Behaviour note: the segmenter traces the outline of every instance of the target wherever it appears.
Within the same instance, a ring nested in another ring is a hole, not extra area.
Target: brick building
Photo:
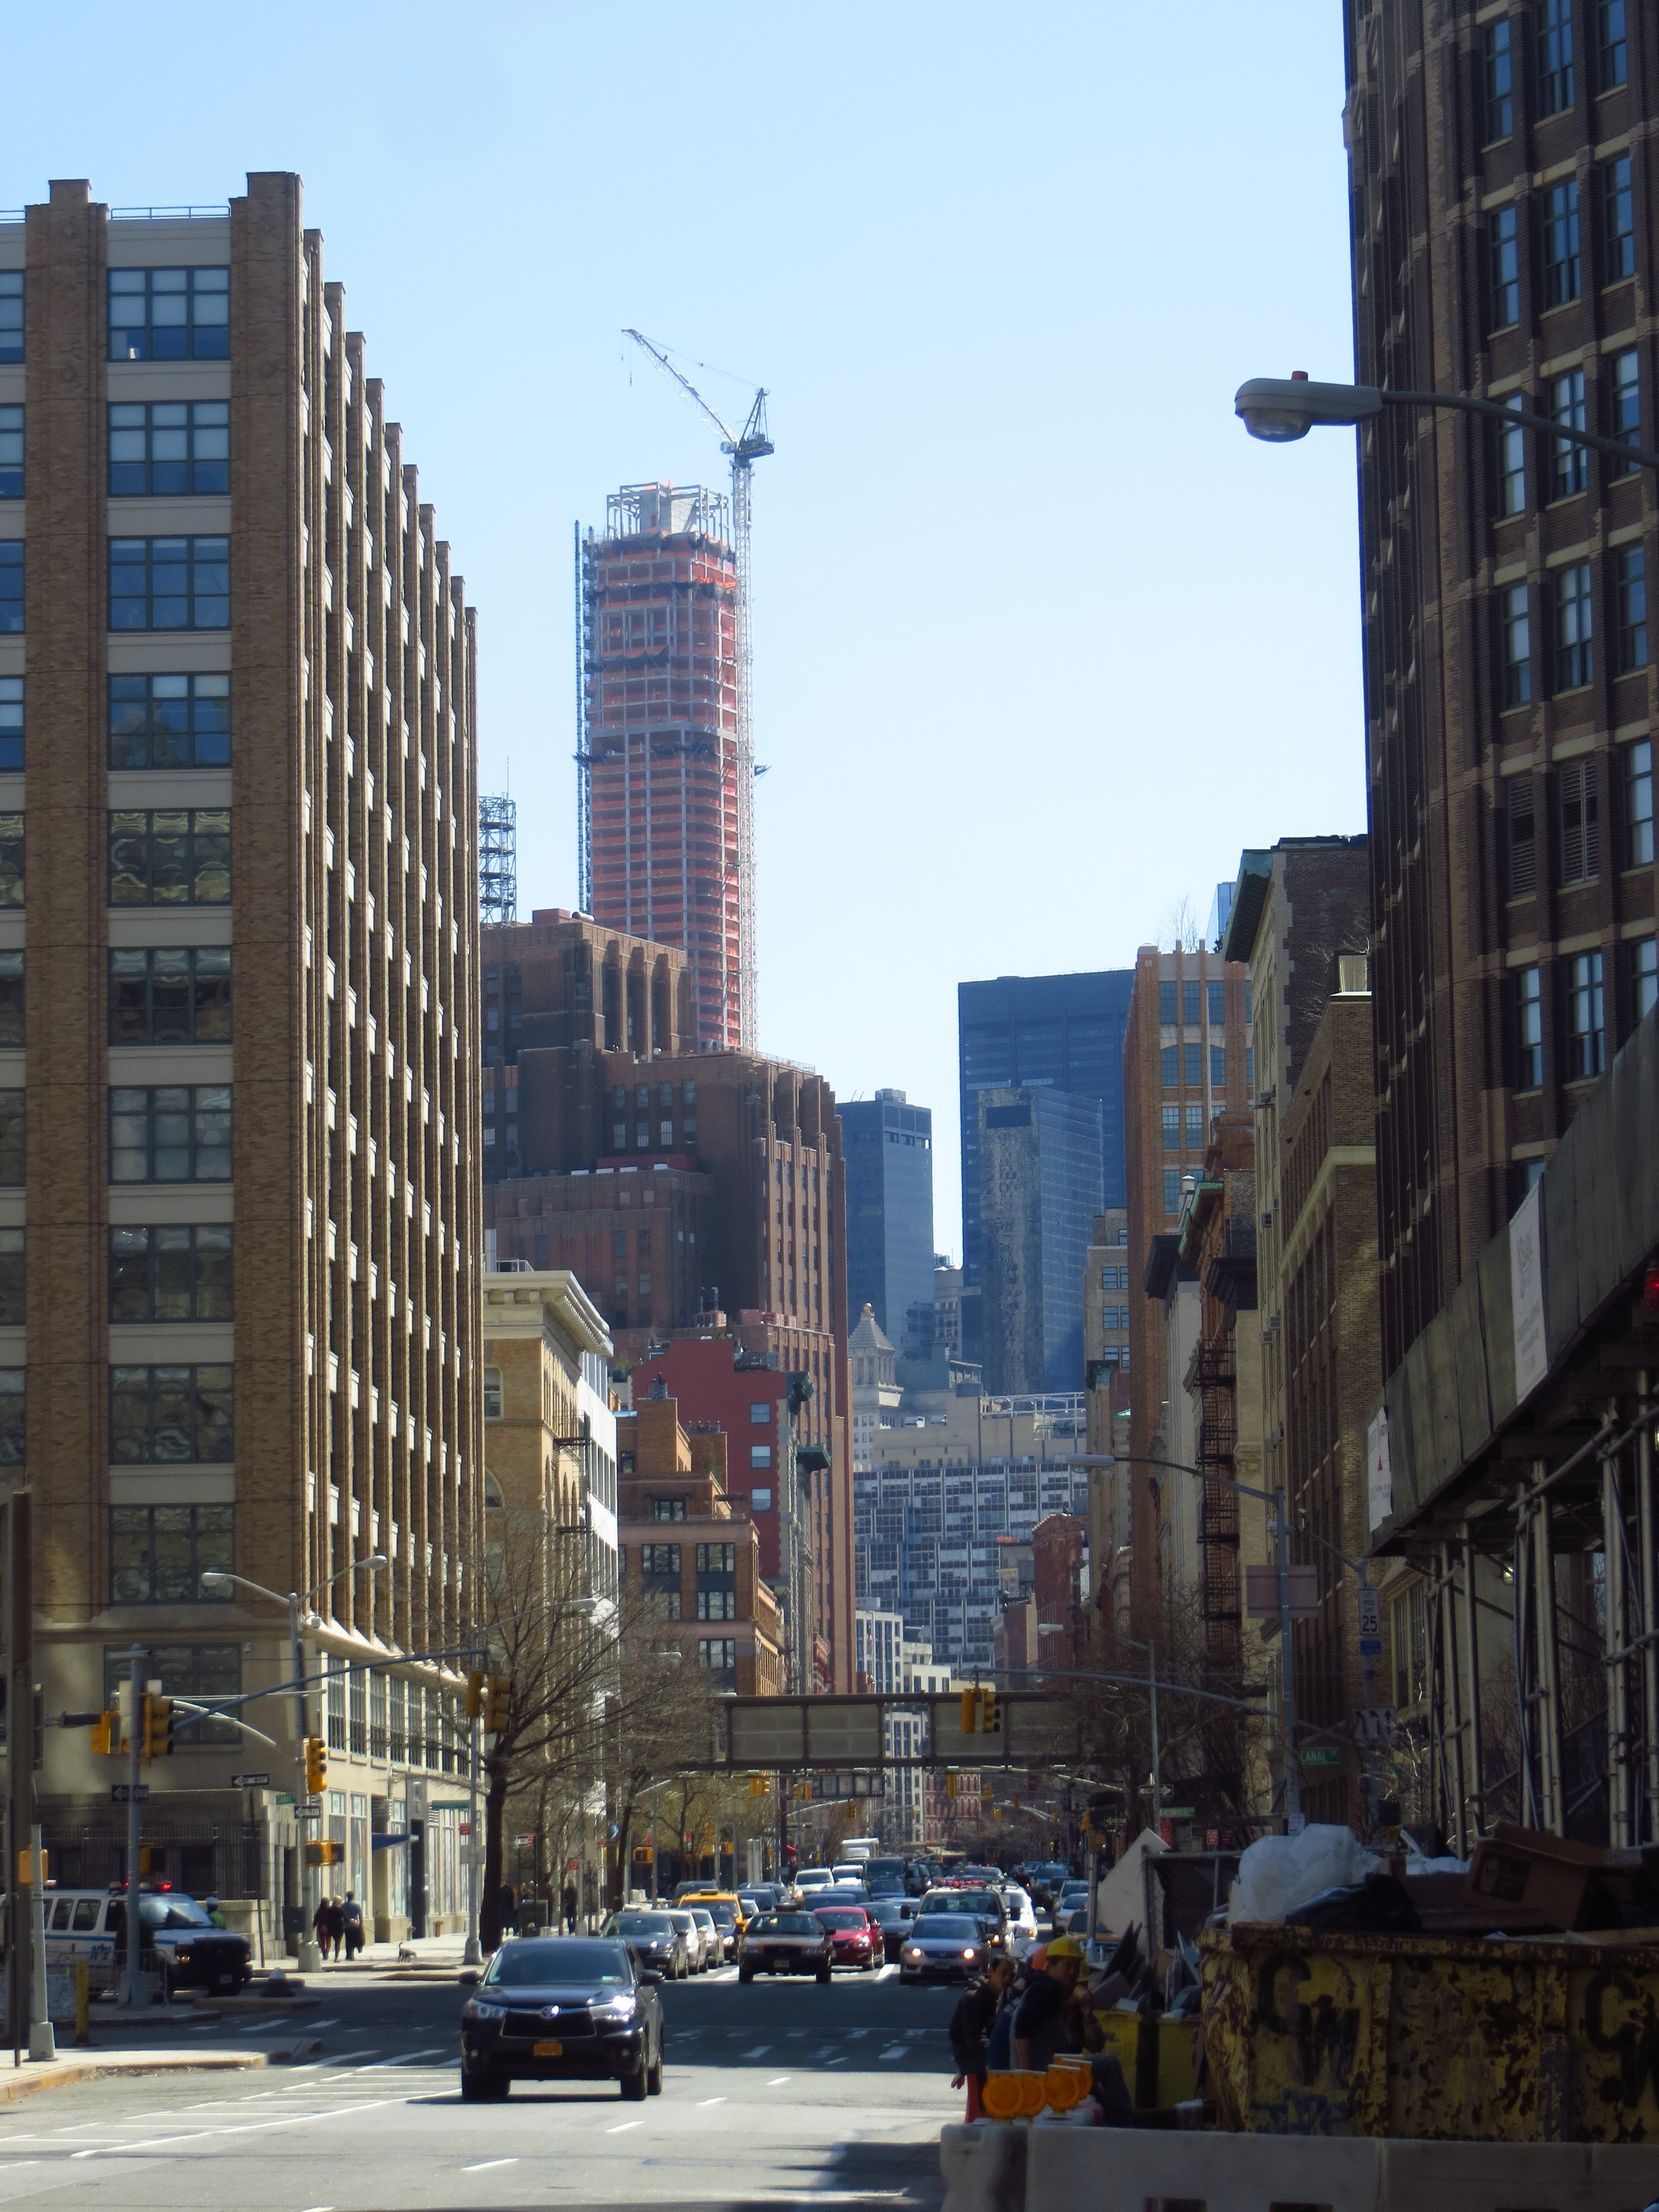
[[[1504,1219],[1656,989],[1651,753],[1655,673],[1647,597],[1656,530],[1653,472],[1601,453],[1455,412],[1389,406],[1359,434],[1384,1374],[1391,1371]],[[1659,357],[1647,313],[1659,280],[1659,187],[1650,137],[1659,111],[1659,40],[1652,10],[1606,0],[1554,0],[1510,9],[1346,0],[1347,106],[1357,370],[1367,384],[1497,398],[1612,439],[1654,447]]]
[[[0,271],[23,273],[21,346],[0,352],[0,403],[24,414],[21,496],[0,501],[0,568],[21,590],[0,618],[0,684],[15,732],[0,806],[27,823],[27,883],[0,925],[8,995],[5,1231],[21,1246],[27,1317],[6,1328],[6,1450],[34,1494],[39,1671],[49,1711],[105,1705],[136,1638],[166,1689],[200,1701],[270,1688],[248,1717],[276,1738],[273,1781],[296,1790],[286,1600],[203,1583],[210,1569],[306,1593],[305,1662],[334,1670],[310,1717],[328,1740],[327,1834],[344,1845],[344,1875],[386,1927],[434,1925],[462,1896],[453,1815],[416,1826],[404,1777],[457,1765],[453,1669],[443,1661],[349,1673],[352,1661],[453,1650],[468,1634],[481,1506],[474,618],[315,232],[303,228],[299,179],[261,173],[223,213],[177,221],[115,220],[83,183],[61,181],[0,237]],[[178,1753],[155,1771],[145,1820],[158,1869],[228,1895],[300,1901],[292,1815],[266,1792],[246,1847],[246,1794],[228,1785],[248,1759],[229,1720],[180,1720]],[[82,1731],[52,1731],[39,1784],[57,1873],[100,1883],[116,1870],[108,1782]],[[415,1848],[370,1856],[372,1832],[409,1828]]]
[[[1254,1087],[1249,976],[1238,963],[1225,963],[1207,948],[1164,952],[1144,945],[1137,955],[1124,1054],[1124,1101],[1129,1268],[1135,1288],[1129,1298],[1132,1388],[1129,1451],[1136,1462],[1149,1458],[1165,1398],[1181,1382],[1166,1371],[1162,1296],[1147,1291],[1145,1278],[1156,1237],[1176,1232],[1182,1207],[1182,1182],[1203,1160],[1214,1115],[1223,1109],[1246,1109]],[[1157,1498],[1147,1466],[1136,1465],[1131,1474],[1133,1613],[1139,1634],[1156,1633],[1159,1548]]]
[[[653,1633],[676,1640],[713,1686],[747,1694],[778,1694],[786,1680],[783,1637],[777,1602],[763,1573],[755,1521],[726,1488],[729,1437],[721,1431],[703,1428],[690,1434],[679,1423],[678,1402],[665,1393],[647,1397],[617,1419],[619,1538],[626,1591],[649,1602]]]

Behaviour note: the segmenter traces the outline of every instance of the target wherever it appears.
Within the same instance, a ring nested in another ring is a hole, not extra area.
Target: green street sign
[[[1335,1766],[1340,1765],[1341,1754],[1340,1747],[1334,1746],[1320,1746],[1304,1749],[1301,1754],[1302,1765]]]
[[[1191,1820],[1195,1818],[1195,1808],[1189,1806],[1173,1806],[1166,1805],[1160,1808],[1160,1817],[1166,1820]]]

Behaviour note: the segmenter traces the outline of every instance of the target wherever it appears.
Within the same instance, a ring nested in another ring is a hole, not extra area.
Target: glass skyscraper
[[[847,1217],[847,1276],[849,1327],[855,1327],[866,1303],[871,1304],[878,1324],[894,1344],[903,1346],[908,1309],[915,1303],[932,1306],[934,1266],[931,1108],[910,1106],[902,1091],[883,1089],[871,1101],[843,1103],[837,1106],[842,1123]]]

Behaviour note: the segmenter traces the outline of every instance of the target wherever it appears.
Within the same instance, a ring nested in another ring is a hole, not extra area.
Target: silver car
[[[686,1908],[697,1927],[702,1940],[702,1969],[705,1971],[724,1963],[725,1954],[722,1933],[710,1910],[707,1906],[693,1905]]]
[[[707,1963],[702,1932],[690,1908],[668,1908],[666,1916],[684,1938],[689,1972],[694,1974],[702,1972]]]

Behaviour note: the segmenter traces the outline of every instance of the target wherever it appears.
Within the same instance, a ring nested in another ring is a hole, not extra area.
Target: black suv
[[[514,2081],[617,2080],[623,2099],[638,2100],[661,2092],[665,2023],[653,1975],[647,1975],[628,1942],[616,1938],[562,1936],[509,1940],[497,1951],[482,1976],[462,1977],[471,1991],[462,2012],[460,2087],[463,2101],[505,2099]]]

